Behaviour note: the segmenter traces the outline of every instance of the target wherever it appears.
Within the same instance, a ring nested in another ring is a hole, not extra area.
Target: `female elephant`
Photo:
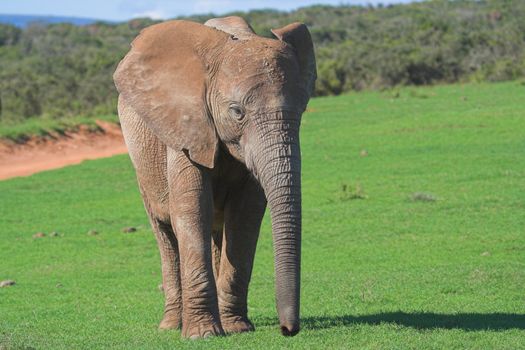
[[[205,25],[186,21],[170,21],[148,27],[133,41],[131,50],[120,63],[113,77],[119,93],[119,116],[131,159],[135,168],[141,192],[160,250],[165,301],[164,317],[159,328],[182,328],[182,336],[194,338],[255,329],[247,316],[247,293],[261,221],[268,201],[270,208],[274,241],[277,307],[283,335],[295,335],[299,330],[301,203],[299,129],[301,116],[311,95],[316,77],[315,59],[310,35],[305,25],[296,23],[272,31],[278,40],[258,37],[244,20],[236,16],[209,20]]]

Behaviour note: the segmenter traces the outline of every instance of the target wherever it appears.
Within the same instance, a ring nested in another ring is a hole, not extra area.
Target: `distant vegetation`
[[[270,10],[260,10],[236,14],[248,19],[258,34],[270,36],[270,28],[279,27],[294,21],[301,21],[309,25],[316,47],[319,77],[316,88],[316,95],[335,95],[354,90],[391,88],[400,85],[421,85],[467,81],[498,81],[515,79],[525,76],[525,2],[516,0],[454,1],[439,0],[427,2],[384,7],[330,6],[315,6],[303,8],[289,13]],[[148,19],[137,19],[121,24],[94,23],[86,26],[76,26],[69,24],[31,25],[23,29],[8,25],[0,25],[0,123],[15,123],[31,117],[48,118],[67,118],[73,116],[95,116],[115,113],[116,95],[112,80],[112,74],[117,63],[129,48],[129,44],[142,28],[156,22]],[[214,15],[192,16],[188,19],[203,22]]]

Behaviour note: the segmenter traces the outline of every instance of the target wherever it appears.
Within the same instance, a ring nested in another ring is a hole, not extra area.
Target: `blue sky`
[[[271,8],[283,10],[289,10],[315,4],[329,4],[333,5],[346,4],[356,5],[361,4],[388,4],[413,2],[411,0],[294,0],[193,0],[72,0],[0,0],[0,14],[21,14],[67,16],[82,17],[110,20],[124,20],[136,17],[151,17],[157,19],[164,19],[184,15],[207,13],[211,12],[218,14],[239,10],[246,11],[252,9]]]

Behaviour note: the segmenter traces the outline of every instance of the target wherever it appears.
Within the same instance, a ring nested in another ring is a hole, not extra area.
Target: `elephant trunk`
[[[300,286],[301,228],[301,160],[299,138],[299,126],[300,120],[298,116],[286,116],[286,113],[278,113],[272,118],[266,119],[264,126],[258,128],[260,133],[259,142],[260,149],[254,155],[254,171],[260,180],[269,204],[272,224],[274,248],[276,289],[276,299],[282,335],[293,336],[299,332]]]

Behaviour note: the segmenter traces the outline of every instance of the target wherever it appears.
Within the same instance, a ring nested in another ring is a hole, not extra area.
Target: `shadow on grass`
[[[375,325],[390,323],[417,329],[458,329],[469,331],[494,330],[493,331],[516,329],[525,329],[525,314],[495,313],[463,313],[453,314],[419,313],[390,312],[369,315],[357,316],[350,315],[336,316],[317,316],[301,318],[302,329],[324,329],[338,327],[352,326],[360,324]],[[273,325],[279,322],[276,320],[265,319],[260,322],[266,325]]]

